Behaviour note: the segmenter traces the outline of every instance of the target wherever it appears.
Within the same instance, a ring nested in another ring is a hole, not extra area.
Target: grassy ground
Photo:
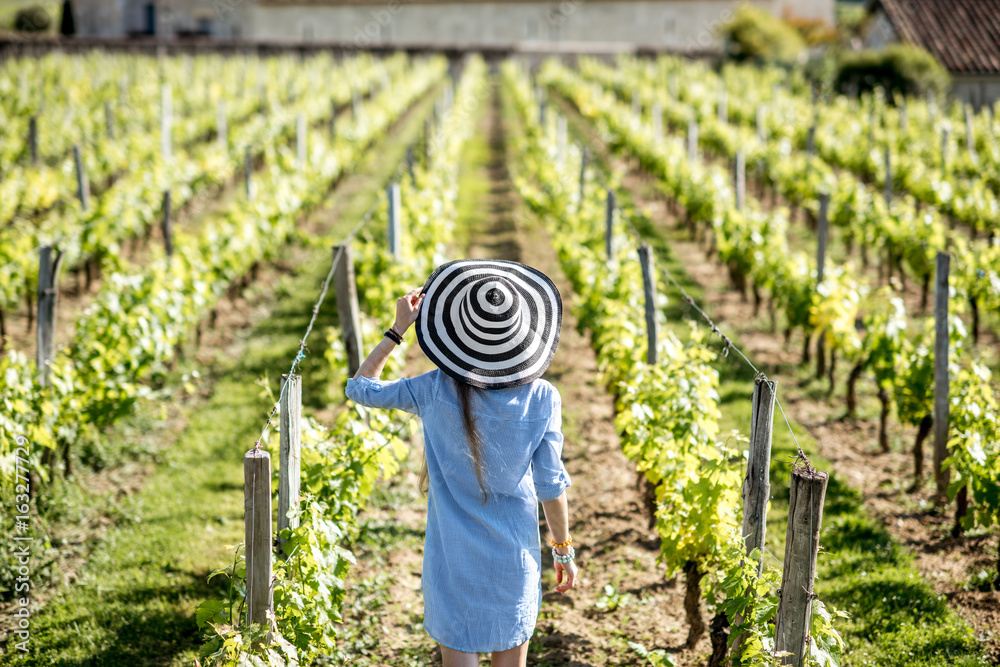
[[[849,613],[851,618],[839,626],[848,646],[845,665],[862,666],[936,667],[943,665],[986,665],[972,631],[920,575],[905,549],[892,540],[885,528],[867,515],[859,494],[838,478],[833,465],[818,454],[816,443],[801,426],[792,421],[790,432],[777,413],[775,419],[772,449],[772,503],[769,511],[767,542],[779,559],[783,554],[788,505],[788,482],[791,460],[797,450],[791,431],[816,468],[832,471],[825,504],[816,590],[822,600]],[[721,432],[737,429],[746,434],[749,430],[753,373],[734,353],[725,358],[719,356]],[[703,291],[692,280],[672,247],[684,233],[644,218],[636,226],[655,249],[659,265],[666,267],[698,303],[705,304]],[[668,328],[683,339],[690,331],[688,321],[696,316],[671,288],[666,312]],[[811,372],[792,365],[767,371],[773,377],[780,377],[785,386],[809,384]],[[594,135],[582,118],[566,107],[572,129],[588,143]],[[634,193],[622,192],[620,198],[626,206],[632,202]],[[731,336],[730,328],[721,323],[722,329]],[[768,557],[771,566],[777,562]]]
[[[233,558],[230,547],[243,539],[242,455],[257,439],[269,405],[256,381],[266,375],[273,386],[294,355],[328,265],[329,243],[318,243],[322,248],[291,249],[283,261],[295,267],[285,274],[255,282],[246,298],[261,310],[261,323],[238,334],[234,344],[217,351],[217,362],[200,367],[203,385],[211,390],[203,402],[185,415],[186,427],[163,437],[176,439],[159,454],[159,466],[129,504],[129,514],[92,549],[75,585],[66,588],[32,621],[31,653],[0,656],[0,665],[191,665],[201,641],[194,620],[194,608],[203,600],[218,594],[224,584],[221,577],[208,584],[207,575]],[[407,144],[415,138],[434,99],[429,94],[380,148],[369,152],[369,163],[357,166],[364,175],[353,179],[348,201],[338,203],[338,216],[317,221],[333,239],[351,226],[379,195],[385,179],[401,160]],[[329,301],[320,312],[310,352],[301,366],[304,377],[324,377],[321,350],[323,327],[335,324],[335,309]],[[324,394],[311,381],[303,394],[306,410],[325,407]],[[159,407],[146,404],[137,419],[154,419]]]

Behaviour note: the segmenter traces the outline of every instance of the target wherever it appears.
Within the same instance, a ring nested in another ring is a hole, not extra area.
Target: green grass
[[[299,263],[292,274],[280,279],[264,299],[274,304],[273,313],[244,337],[238,353],[200,371],[213,392],[207,400],[185,415],[186,427],[159,456],[160,464],[131,502],[130,520],[120,521],[91,551],[77,583],[65,588],[32,620],[30,653],[12,651],[0,658],[0,664],[51,666],[191,665],[201,643],[193,611],[202,600],[219,595],[226,583],[222,576],[207,584],[208,573],[232,561],[231,546],[243,540],[242,455],[255,444],[270,406],[256,380],[267,375],[273,388],[295,354],[329,263],[329,243],[318,243],[324,247],[311,251],[316,260]],[[357,188],[328,233],[334,238],[350,227],[381,193],[383,183],[402,158],[407,143],[415,137],[434,99],[429,94],[391,137],[370,154],[373,162],[362,166],[368,176],[363,187]],[[336,310],[330,298],[322,307],[301,373],[309,379],[304,394],[306,409],[323,407],[323,393],[315,379],[326,377],[322,353],[322,329],[336,323]],[[158,407],[149,403],[140,409],[156,415]]]
[[[837,476],[834,464],[819,455],[816,443],[803,427],[789,420],[798,443],[808,455],[814,467],[831,472],[824,509],[816,591],[823,601],[851,615],[838,626],[848,645],[843,666],[916,667],[988,665],[970,627],[934,591],[915,568],[912,556],[866,513],[861,495]],[[767,549],[779,559],[783,558],[788,506],[788,480],[796,444],[780,413],[776,410],[772,446],[771,488],[772,500],[767,519]],[[736,429],[747,435],[749,430],[754,372],[734,353],[717,360],[720,377],[721,434]],[[705,307],[704,291],[694,283],[670,245],[685,233],[642,218],[636,228],[655,250],[659,267],[665,267],[701,307]],[[669,300],[665,310],[667,328],[683,340],[689,337],[691,318],[702,319],[683,301],[675,287],[665,291]],[[793,366],[761,369],[778,382],[778,400],[782,398],[782,386],[804,383],[812,370]],[[577,139],[589,144],[592,134],[585,120],[565,105],[570,127]],[[625,206],[632,204],[632,192],[622,191],[618,199]],[[719,328],[740,345],[724,321]],[[766,567],[780,567],[775,558],[766,557]],[[806,390],[823,396],[816,382]],[[604,170],[608,165],[597,156]]]

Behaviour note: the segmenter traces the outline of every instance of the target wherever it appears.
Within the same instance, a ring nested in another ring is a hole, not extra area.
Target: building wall
[[[216,36],[278,41],[352,42],[356,45],[406,43],[453,45],[506,45],[518,43],[597,42],[662,49],[703,50],[720,47],[720,30],[739,4],[736,0],[554,0],[550,2],[498,1],[411,3],[404,0],[387,0],[356,5],[340,4],[269,4],[268,0],[74,0],[79,33],[88,36],[114,37],[150,32],[167,38],[182,32],[206,32]],[[834,21],[834,0],[754,0],[757,5],[778,15]]]
[[[971,104],[977,111],[985,105],[994,105],[1000,98],[1000,74],[994,75],[973,75],[959,76],[953,75],[953,81],[952,92],[955,97],[965,103]]]
[[[201,33],[224,38],[240,37],[240,21],[236,9],[239,3],[247,0],[74,0],[74,8],[78,34],[85,36],[110,37],[121,37],[133,34],[152,34],[165,37],[172,37],[182,33]]]
[[[368,44],[417,43],[503,45],[516,43],[589,42],[690,50],[701,50],[719,47],[721,26],[732,15],[737,3],[727,0],[635,0],[627,1],[567,0],[549,3],[513,2],[452,2],[409,4],[399,0],[387,0],[383,3],[364,5],[296,5],[261,4],[248,7],[248,37],[263,40],[282,39],[351,42],[360,47]],[[809,0],[795,4],[795,16],[833,19],[833,1]],[[758,2],[762,7],[780,14],[790,2]]]

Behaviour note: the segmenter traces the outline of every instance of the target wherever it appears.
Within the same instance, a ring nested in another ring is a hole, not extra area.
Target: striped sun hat
[[[459,380],[480,388],[493,389],[513,387],[529,383],[541,376],[551,361],[558,344],[562,315],[561,297],[554,283],[542,272],[518,262],[502,260],[477,260],[468,259],[449,262],[438,267],[426,282],[422,292],[425,296],[416,323],[416,334],[421,349],[442,371]]]

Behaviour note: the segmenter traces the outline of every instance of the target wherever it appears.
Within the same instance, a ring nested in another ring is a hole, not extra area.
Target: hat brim
[[[562,303],[558,288],[544,273],[521,263],[507,260],[465,260],[452,261],[438,267],[428,279],[421,293],[424,297],[415,327],[421,349],[443,372],[458,380],[483,389],[500,389],[528,384],[541,376],[549,366],[558,345],[562,318]],[[517,289],[521,315],[504,333],[496,334],[491,329],[479,330],[475,317],[468,317],[467,300],[483,298],[474,292],[492,277]]]

